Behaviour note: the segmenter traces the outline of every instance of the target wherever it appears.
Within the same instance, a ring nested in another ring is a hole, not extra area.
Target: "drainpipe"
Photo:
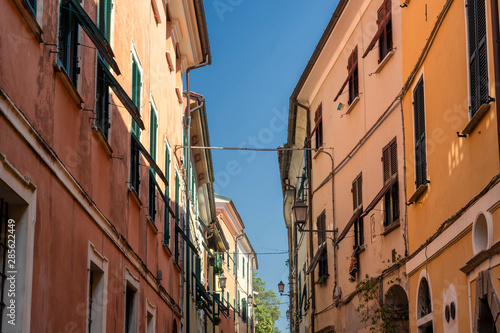
[[[309,215],[309,230],[313,230],[312,213],[313,202],[312,197],[312,185],[311,187],[313,173],[311,165],[312,161],[311,150],[307,150],[307,160],[308,193]],[[314,282],[315,278],[314,269],[310,274],[311,296],[312,307],[310,323],[311,328],[311,332],[315,333],[315,316],[316,308],[315,287]],[[313,234],[311,231],[309,234],[309,257],[311,263],[313,259]],[[308,136],[311,129],[310,118],[310,108],[305,108],[307,111],[307,130],[306,132]],[[309,139],[309,141],[306,148],[310,148],[311,144]]]
[[[500,40],[499,31],[500,27],[499,20],[498,4],[498,0],[490,0],[491,12],[492,27],[493,45],[494,62],[495,84],[495,94],[496,99],[495,104],[496,108],[497,128],[499,154],[500,159],[500,103],[499,99],[500,93]]]
[[[293,320],[293,332],[299,332],[298,327],[298,323],[297,316],[299,312],[298,304],[299,302],[298,292],[299,290],[298,279],[298,275],[299,267],[297,266],[298,262],[298,244],[297,239],[298,235],[296,227],[293,227],[293,235],[294,261],[295,273],[293,286],[292,286],[294,293],[290,292],[290,301],[291,307],[295,307],[295,311],[291,311],[291,320]],[[295,303],[294,299],[293,295],[295,295]]]
[[[184,129],[187,130],[187,145],[191,146],[190,137],[191,109],[190,106],[190,70],[195,69],[205,66],[209,64],[209,56],[207,55],[205,62],[196,65],[188,68],[186,71],[187,99],[187,105],[185,113],[185,118]],[[186,328],[187,332],[190,332],[190,303],[189,299],[191,274],[190,267],[190,257],[188,254],[190,250],[185,251],[186,255],[185,261],[186,283]],[[190,236],[190,213],[189,190],[189,184],[187,184],[185,194],[186,192],[186,225],[186,234],[189,239]],[[190,151],[185,158],[185,168],[187,177],[186,179],[190,178],[187,172],[190,161]]]

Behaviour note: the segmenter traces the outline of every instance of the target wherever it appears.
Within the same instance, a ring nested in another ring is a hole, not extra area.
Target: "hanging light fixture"
[[[295,219],[295,221],[300,231],[303,230],[306,222],[307,216],[307,211],[308,207],[306,203],[302,199],[298,199],[292,208]]]

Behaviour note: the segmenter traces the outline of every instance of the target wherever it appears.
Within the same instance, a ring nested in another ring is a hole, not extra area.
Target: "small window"
[[[77,18],[71,2],[62,1],[60,7],[59,30],[59,59],[66,73],[74,86],[77,86],[77,80],[80,70],[78,66],[78,55],[79,49],[78,45],[79,35],[79,27]]]
[[[139,144],[138,139],[134,134],[131,135],[130,166],[130,184],[133,190],[139,195],[140,175],[140,148]]]
[[[155,333],[156,331],[156,307],[153,306],[149,301],[150,300],[146,300],[146,333]]]
[[[88,318],[89,332],[98,332],[102,331],[103,327],[103,315],[106,308],[104,302],[103,296],[104,290],[104,272],[94,263],[92,261],[90,266],[89,281],[88,312]]]
[[[137,290],[133,287],[127,283],[126,285],[125,300],[125,333],[131,333],[136,332],[136,320],[135,320],[137,308]]]
[[[426,133],[425,118],[424,83],[423,76],[417,84],[414,90],[413,95],[414,123],[415,147],[415,181],[417,190],[419,186],[427,184],[427,171],[426,148]]]
[[[357,46],[356,46],[348,60],[348,69],[349,91],[349,99],[348,103],[351,104],[355,98],[359,96],[359,92],[358,71],[358,50]]]
[[[314,130],[316,134],[315,141],[316,148],[319,148],[323,146],[323,136],[322,115],[322,104],[320,104],[315,113],[315,130]]]
[[[164,217],[164,221],[163,244],[168,246],[170,238],[170,216],[171,216],[169,208],[170,200],[170,192],[169,194],[170,189],[168,184],[170,183],[170,175],[171,161],[170,150],[168,144],[166,144],[165,157],[165,176],[168,182],[165,186],[165,199],[166,197],[164,208],[165,206]]]
[[[105,139],[108,140],[110,126],[109,97],[109,83],[106,79],[103,67],[101,62],[98,62],[97,69],[97,76],[96,99],[96,113],[95,126],[100,129]]]
[[[383,148],[382,153],[384,185],[388,184],[395,178],[397,178],[398,172],[397,149],[397,143],[395,137],[388,145]],[[398,182],[396,181],[384,196],[384,224],[386,227],[399,219],[399,197]]]
[[[359,209],[362,210],[362,173],[356,177],[357,178],[353,181],[351,190],[353,199],[353,212]],[[359,216],[354,223],[354,228],[355,246],[356,248],[364,244],[364,233],[363,218]]]
[[[109,43],[111,40],[111,18],[112,4],[112,0],[99,0],[99,5],[98,12],[99,10],[98,24],[98,28],[101,33],[106,39]]]
[[[318,242],[318,248],[326,241],[326,214],[324,210],[317,218],[317,224],[318,236],[317,234]],[[322,282],[327,275],[328,277],[328,260],[327,251],[324,251],[319,259],[318,263],[319,269],[318,276]]]
[[[141,109],[142,84],[142,76],[138,61],[136,59],[134,55],[132,58],[132,88],[131,86],[132,94],[132,101],[139,111],[140,113]],[[138,124],[132,119],[132,133],[139,139],[141,132]]]
[[[433,333],[433,325],[432,308],[432,304],[429,285],[427,280],[424,276],[420,281],[418,292],[417,307],[417,319],[419,323],[418,329],[418,333]]]
[[[385,0],[380,7],[377,12],[377,24],[378,28],[375,35],[366,49],[365,53],[362,55],[364,59],[368,54],[374,47],[377,42],[379,43],[379,63],[391,52],[393,48],[392,25],[392,0]]]
[[[153,168],[150,166],[149,173],[149,185],[148,208],[148,214],[154,224],[156,221],[156,174]],[[156,112],[152,104],[151,106],[150,115],[150,154],[153,160],[156,162],[157,142],[157,126],[158,128]]]
[[[347,68],[348,72],[347,78],[342,85],[339,91],[334,99],[334,103],[338,99],[343,92],[347,84],[349,91],[349,99],[348,104],[351,104],[359,95],[359,90],[358,67],[358,46],[356,46],[348,58]]]

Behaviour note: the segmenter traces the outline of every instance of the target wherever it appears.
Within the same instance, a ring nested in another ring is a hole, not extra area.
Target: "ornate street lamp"
[[[248,295],[248,303],[253,305],[253,296],[252,295]]]
[[[302,199],[298,199],[292,208],[295,219],[295,221],[300,231],[303,230],[306,222],[307,216],[307,211],[308,207],[307,205]]]

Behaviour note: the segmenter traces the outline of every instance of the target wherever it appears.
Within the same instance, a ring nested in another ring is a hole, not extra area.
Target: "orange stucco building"
[[[409,282],[410,304],[410,327],[412,332],[491,332],[500,330],[498,301],[500,263],[497,249],[500,234],[498,230],[500,197],[499,126],[498,84],[500,77],[498,35],[498,1],[471,0],[467,1],[443,1],[428,3],[421,1],[406,1],[407,5],[402,11],[403,33],[403,98],[408,214],[409,256],[406,266]]]
[[[210,154],[175,148],[184,145],[209,145],[205,111],[197,108],[204,100],[190,95],[189,88],[185,100],[182,76],[195,66],[210,64],[210,51],[202,1],[185,0],[147,1],[7,0],[0,5],[0,59],[0,215],[2,268],[0,330],[8,332],[194,332],[206,329],[206,318],[195,309],[194,290],[191,278],[193,261],[205,256],[193,243],[202,236],[196,231],[201,223],[208,229],[203,235],[211,234],[216,218],[212,191],[213,173]],[[15,235],[15,264],[7,266],[8,234]],[[8,294],[7,272],[15,278],[15,294]],[[210,248],[217,250],[220,242],[216,242]],[[15,300],[15,309],[8,308]]]

